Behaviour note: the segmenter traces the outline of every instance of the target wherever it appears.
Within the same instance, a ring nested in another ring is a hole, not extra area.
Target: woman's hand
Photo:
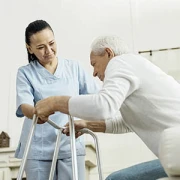
[[[43,124],[47,122],[48,120],[48,118],[42,119],[38,117],[37,125],[38,124]]]
[[[46,122],[48,119],[49,115],[54,114],[55,110],[54,105],[56,100],[54,96],[50,97],[49,97],[41,100],[36,103],[34,112],[39,118],[41,123],[41,120]]]

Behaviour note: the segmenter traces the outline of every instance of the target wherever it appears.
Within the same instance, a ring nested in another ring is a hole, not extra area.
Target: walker
[[[72,163],[72,175],[73,179],[71,180],[78,180],[77,160],[76,152],[75,135],[74,121],[73,117],[69,115],[69,122],[70,140],[71,147]],[[27,142],[22,160],[18,173],[17,178],[17,180],[22,180],[23,175],[25,166],[27,159],[28,154],[30,147],[31,141],[34,134],[35,127],[37,123],[38,119],[39,118],[35,115],[34,114],[32,124],[27,141]],[[60,146],[61,137],[63,129],[65,129],[65,127],[60,127],[52,121],[49,119],[47,122],[52,126],[57,129],[58,129],[58,132],[56,141],[55,148],[53,156],[51,168],[49,176],[49,180],[53,180],[55,169],[57,158]],[[95,145],[97,161],[99,177],[99,180],[103,180],[102,170],[101,165],[101,161],[100,156],[98,139],[95,133],[94,133],[90,130],[86,128],[84,128],[79,131],[83,133],[89,134],[93,137]]]

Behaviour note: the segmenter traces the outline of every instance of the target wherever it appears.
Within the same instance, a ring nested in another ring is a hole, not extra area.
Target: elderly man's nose
[[[94,68],[93,76],[96,77],[97,76],[97,72]]]
[[[94,78],[95,77],[97,76],[97,72],[95,70],[93,73]]]

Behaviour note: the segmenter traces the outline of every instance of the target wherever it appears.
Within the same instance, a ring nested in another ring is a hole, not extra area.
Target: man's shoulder
[[[127,59],[132,58],[130,59],[135,58],[140,58],[142,57],[138,54],[134,53],[126,53],[128,54],[124,54],[117,56],[116,55],[117,59]]]

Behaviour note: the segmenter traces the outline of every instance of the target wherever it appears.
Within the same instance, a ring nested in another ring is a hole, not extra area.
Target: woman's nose
[[[52,51],[50,46],[47,46],[46,50],[46,54],[48,54]]]

